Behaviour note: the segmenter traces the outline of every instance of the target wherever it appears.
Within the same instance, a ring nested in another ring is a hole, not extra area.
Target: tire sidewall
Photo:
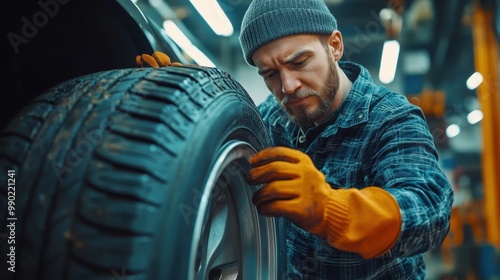
[[[242,97],[240,92],[226,92],[221,95],[207,108],[186,142],[187,146],[184,153],[180,155],[180,163],[176,168],[176,177],[172,179],[173,184],[167,199],[172,203],[166,203],[163,211],[166,218],[170,223],[162,225],[157,238],[165,239],[167,235],[169,240],[176,240],[172,242],[158,240],[155,244],[163,244],[157,251],[154,258],[156,270],[154,277],[158,279],[188,279],[188,270],[194,270],[192,267],[180,267],[180,265],[188,265],[190,258],[191,248],[187,248],[185,244],[190,244],[195,233],[195,224],[196,214],[189,217],[181,214],[181,206],[199,210],[201,195],[210,171],[218,152],[225,143],[232,140],[239,140],[251,144],[257,151],[270,146],[269,139],[255,106],[248,100]]]

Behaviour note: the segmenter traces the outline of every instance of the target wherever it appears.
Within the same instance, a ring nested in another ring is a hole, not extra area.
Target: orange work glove
[[[170,66],[182,66],[182,64],[178,62],[173,62],[172,64],[170,57],[164,53],[159,51],[155,51],[152,55],[147,54],[137,55],[136,58],[136,64],[141,67],[151,67],[156,68]]]
[[[266,216],[283,216],[288,218],[298,226],[311,233],[323,236],[325,231],[324,220],[324,215],[326,204],[330,195],[334,191],[326,181],[325,175],[315,167],[309,156],[297,150],[283,147],[276,147],[263,150],[252,157],[250,161],[252,168],[247,175],[247,179],[250,184],[259,184],[266,183],[267,185],[256,192],[253,196],[253,202],[260,213]]]
[[[309,156],[299,151],[283,147],[276,147],[263,150],[253,156],[250,160],[252,168],[247,175],[247,179],[250,184],[268,184],[256,192],[253,197],[253,202],[260,213],[266,216],[280,216],[287,217],[298,226],[311,233],[325,238],[330,245],[341,250],[358,253],[367,259],[382,255],[389,251],[397,241],[402,225],[402,219],[400,209],[396,199],[387,191],[377,186],[369,186],[362,189],[351,188],[347,189],[333,189],[326,181],[324,174],[317,170]]]

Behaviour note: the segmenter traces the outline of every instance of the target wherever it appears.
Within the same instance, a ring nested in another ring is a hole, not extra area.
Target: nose
[[[294,74],[287,72],[282,72],[280,73],[281,77],[281,92],[284,94],[294,94],[300,88],[301,84],[300,80]]]

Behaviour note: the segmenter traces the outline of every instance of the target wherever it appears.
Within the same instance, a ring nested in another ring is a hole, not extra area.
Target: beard
[[[325,86],[321,92],[319,92],[312,90],[300,91],[295,94],[286,96],[281,100],[280,104],[282,108],[287,114],[293,123],[300,127],[309,127],[315,125],[319,119],[323,118],[330,113],[331,108],[339,88],[339,77],[338,72],[333,61],[333,57],[329,53],[329,72],[324,81]],[[286,103],[303,98],[308,97],[309,96],[316,96],[319,98],[320,102],[316,109],[310,109],[305,105],[299,105],[292,108],[287,107]]]

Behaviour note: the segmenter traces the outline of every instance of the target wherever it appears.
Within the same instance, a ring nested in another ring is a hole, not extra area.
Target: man
[[[266,184],[252,198],[261,215],[285,217],[287,221],[288,277],[292,279],[425,279],[425,268],[422,253],[439,247],[448,232],[452,199],[452,190],[445,176],[438,168],[436,151],[422,112],[416,107],[408,103],[405,97],[373,84],[368,71],[358,64],[340,61],[344,50],[342,35],[337,29],[336,20],[322,0],[253,0],[242,21],[240,40],[245,60],[257,69],[272,95],[258,107],[275,147],[258,152],[251,160],[252,168],[247,177],[251,184]]]
[[[344,50],[342,35],[337,29],[336,20],[322,0],[253,0],[242,21],[240,40],[244,56],[248,64],[255,66],[272,94],[258,108],[275,146],[259,152],[250,159],[252,168],[246,176],[250,184],[265,184],[254,194],[253,201],[260,213],[267,216],[283,217],[286,228],[288,268],[285,277],[291,279],[425,279],[423,253],[439,247],[448,232],[453,195],[450,185],[438,166],[436,149],[421,110],[407,102],[405,97],[374,84],[367,70],[357,63],[341,61]],[[169,59],[156,51],[153,56],[145,55],[137,57],[138,65],[169,66]]]

